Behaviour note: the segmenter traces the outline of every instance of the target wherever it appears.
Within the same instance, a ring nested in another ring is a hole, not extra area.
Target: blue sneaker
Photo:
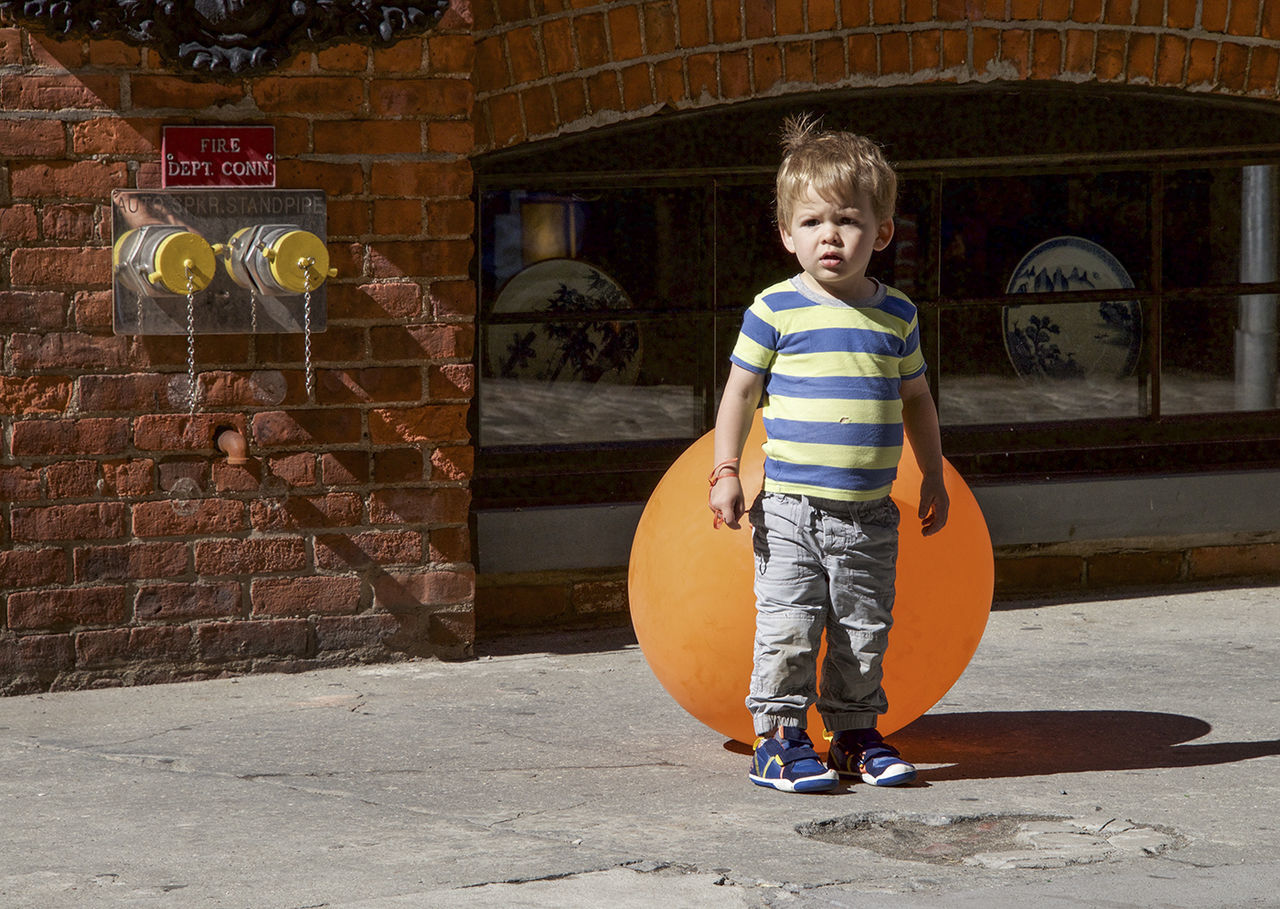
[[[834,788],[839,781],[836,771],[825,767],[814,750],[810,739],[805,731],[797,727],[783,727],[783,740],[771,736],[757,738],[749,778],[757,785],[789,792],[819,792]]]
[[[834,736],[828,755],[828,766],[842,777],[860,777],[864,782],[879,786],[894,786],[912,782],[918,773],[913,765],[901,758],[897,750],[884,742],[878,731],[873,728],[840,732]]]

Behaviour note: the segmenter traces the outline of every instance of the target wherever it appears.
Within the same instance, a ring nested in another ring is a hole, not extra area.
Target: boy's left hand
[[[947,521],[949,509],[949,498],[942,475],[926,475],[922,480],[918,516],[922,523],[922,533],[926,538],[942,530]]]

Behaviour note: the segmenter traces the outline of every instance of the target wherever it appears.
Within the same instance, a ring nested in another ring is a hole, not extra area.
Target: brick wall
[[[492,149],[650,114],[668,106],[682,110],[816,89],[935,83],[989,82],[1027,79],[1157,86],[1276,100],[1280,61],[1280,0],[617,0],[603,5],[585,0],[478,0],[475,4],[477,129],[480,147]]]
[[[472,183],[472,40],[465,16],[453,11],[433,33],[378,50],[348,43],[300,54],[279,71],[253,80],[204,81],[168,69],[149,51],[112,41],[57,41],[16,28],[0,28],[0,475],[0,692],[191,678],[264,668],[290,669],[409,654],[465,656],[474,641],[474,582],[467,527],[472,452],[465,423],[473,388]],[[202,407],[186,413],[186,338],[118,336],[112,333],[110,192],[115,188],[157,187],[160,127],[187,123],[269,124],[275,127],[279,187],[327,189],[330,254],[339,273],[328,289],[328,331],[314,338],[315,395],[307,399],[301,335],[199,336],[195,348]],[[213,449],[219,427],[239,428],[249,440],[250,464],[233,467]]]

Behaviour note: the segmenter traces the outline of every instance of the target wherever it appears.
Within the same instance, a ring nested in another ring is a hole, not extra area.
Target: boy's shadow
[[[887,738],[915,763],[950,765],[924,770],[921,776],[928,781],[988,779],[1095,771],[1177,768],[1231,763],[1257,757],[1280,755],[1280,740],[1187,744],[1211,732],[1211,724],[1193,717],[1158,712],[1118,711],[1066,711],[978,712],[925,715]]]
[[[921,771],[921,783],[955,780],[992,779],[1083,772],[1192,767],[1231,763],[1252,758],[1280,755],[1280,739],[1245,742],[1186,744],[1211,732],[1211,724],[1190,716],[1138,711],[1029,711],[1021,712],[977,712],[924,715],[886,738],[916,765],[942,765]],[[750,747],[727,741],[724,747],[736,753],[751,754]],[[814,744],[825,753],[825,743]]]

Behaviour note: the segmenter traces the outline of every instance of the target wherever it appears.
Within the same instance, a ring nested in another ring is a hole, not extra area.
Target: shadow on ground
[[[930,769],[921,775],[930,781],[988,779],[1080,772],[1175,768],[1216,765],[1280,754],[1280,739],[1239,742],[1192,743],[1212,731],[1209,722],[1183,715],[1135,711],[1028,711],[1024,712],[974,712],[925,715],[888,738],[915,763],[950,765]]]

